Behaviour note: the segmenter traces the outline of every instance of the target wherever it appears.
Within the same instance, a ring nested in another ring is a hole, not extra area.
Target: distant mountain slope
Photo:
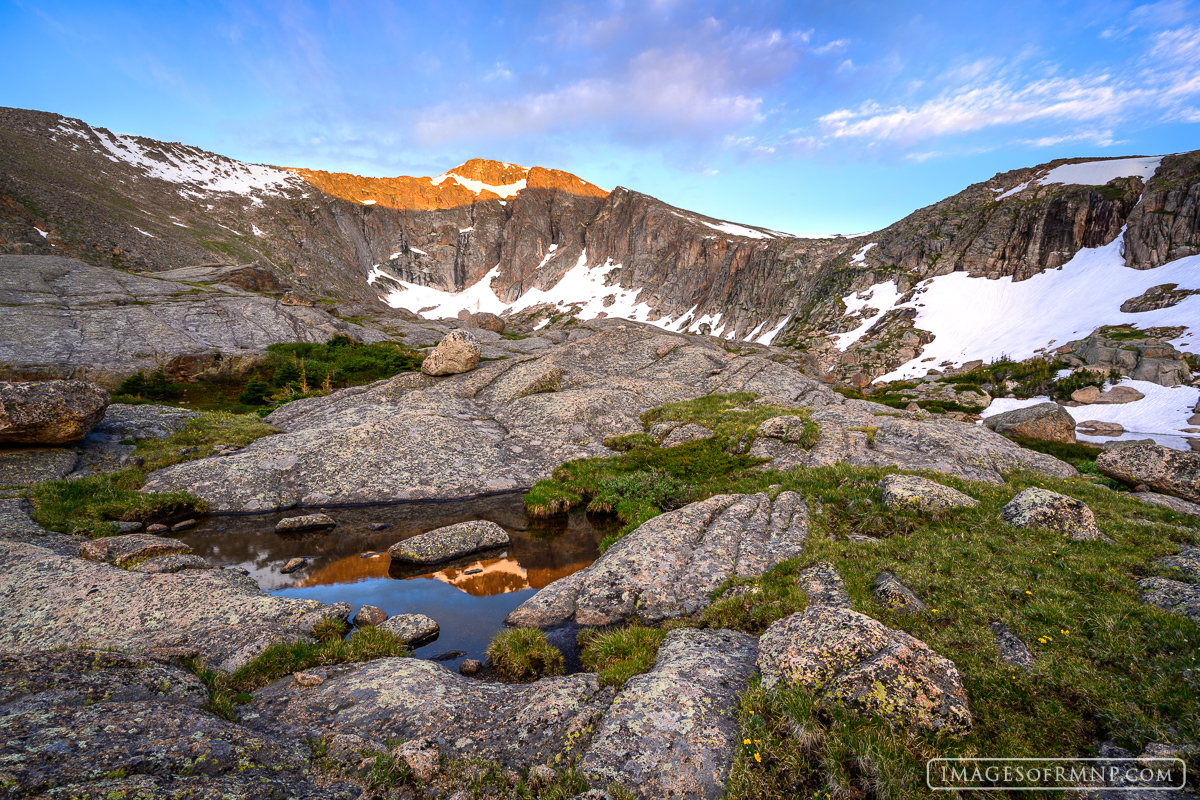
[[[951,284],[977,294],[997,280],[1015,287],[1050,270],[1064,270],[1053,291],[1075,297],[1076,256],[1122,242],[1105,257],[1134,269],[1153,269],[1200,253],[1200,153],[1118,159],[1066,159],[995,175],[869,236],[804,239],[771,230],[704,217],[620,186],[607,192],[567,172],[475,159],[435,177],[372,178],[302,169],[247,165],[190,146],[119,135],[53,114],[0,108],[0,251],[55,254],[134,271],[158,271],[209,263],[256,263],[310,294],[380,303],[437,316],[468,310],[525,311],[536,317],[618,315],[670,328],[787,346],[806,352],[812,371],[858,382],[989,351],[992,342],[1013,337],[994,326],[1022,326],[1031,306],[987,318],[989,327],[966,339],[935,321],[930,302],[957,303]],[[1076,316],[1059,331],[1039,305],[1039,330],[1067,337],[1081,324]],[[1198,288],[1188,266],[1170,271],[1182,291]],[[1178,301],[1172,319],[1189,314],[1198,299]],[[1107,285],[1142,287],[1141,278]],[[1084,285],[1093,273],[1079,269]]]

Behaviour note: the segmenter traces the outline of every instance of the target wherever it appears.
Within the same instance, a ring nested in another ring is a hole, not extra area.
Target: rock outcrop
[[[1096,466],[1101,473],[1133,485],[1144,484],[1157,491],[1176,496],[1192,503],[1200,503],[1200,453],[1189,453],[1170,449],[1154,443],[1143,443],[1106,451],[1097,458]]]
[[[753,637],[726,630],[679,629],[668,634],[658,652],[653,670],[628,680],[598,724],[579,767],[595,786],[616,784],[645,800],[674,797],[713,800],[725,796],[725,785],[738,744],[738,727],[735,715],[738,699],[754,672],[758,644]]]
[[[816,409],[810,417],[819,427],[820,435],[810,450],[767,437],[756,439],[750,455],[771,459],[770,468],[783,469],[798,465],[824,466],[840,463],[868,466],[893,466],[902,469],[937,471],[972,480],[1002,484],[1004,474],[1017,469],[1029,469],[1060,477],[1067,477],[1077,474],[1073,467],[1052,457],[1023,448],[983,427],[940,417],[903,412],[870,402],[848,400],[842,404],[832,404]]]
[[[76,441],[85,437],[103,417],[110,400],[109,394],[99,387],[82,381],[51,380],[38,382],[0,383],[0,443],[55,445]]]
[[[998,433],[1010,436],[1066,443],[1075,443],[1075,419],[1058,403],[1049,402],[1015,409],[988,417],[983,421],[986,427]]]
[[[149,534],[129,534],[84,541],[79,547],[79,556],[86,560],[106,563],[122,568],[129,568],[143,561],[156,557],[192,553],[192,548],[179,540],[169,539]]]
[[[802,496],[785,491],[772,500],[766,494],[717,496],[653,518],[622,538],[589,567],[548,585],[508,615],[507,624],[526,627],[551,627],[566,621],[597,626],[612,624],[635,616],[652,621],[694,613],[710,605],[710,594],[728,577],[758,575],[776,564],[801,554],[808,531],[808,513]]]
[[[1062,348],[1061,359],[1071,367],[1084,367],[1106,374],[1112,370],[1134,379],[1170,386],[1190,384],[1194,378],[1185,356],[1164,338],[1157,338],[1147,333],[1139,338],[1131,327],[1113,329],[1101,328],[1084,340],[1070,343]]]
[[[819,591],[810,595],[810,604],[804,611],[774,622],[760,637],[758,663],[765,686],[796,685],[814,691],[818,705],[837,706],[880,717],[899,728],[962,736],[970,731],[972,720],[962,682],[955,665],[906,632],[893,630]],[[834,572],[830,565],[821,566],[825,573]]]
[[[80,377],[111,389],[130,374],[162,368],[175,380],[215,371],[236,370],[261,357],[267,346],[279,342],[323,342],[340,333],[367,342],[387,340],[386,335],[334,318],[321,309],[281,305],[277,298],[236,289],[206,288],[100,267],[59,256],[0,256],[0,362],[14,378],[37,379]]]
[[[0,529],[0,608],[5,608],[5,624],[0,627],[0,653],[79,647],[113,647],[136,653],[183,646],[194,649],[211,666],[232,671],[276,641],[304,638],[316,623],[327,617],[347,617],[350,610],[309,600],[275,597],[262,592],[252,579],[231,570],[187,569],[173,573],[148,574],[79,558],[74,554],[81,546],[101,546],[114,539],[87,542],[79,537],[67,537],[43,531],[16,507]],[[116,537],[115,558],[127,549],[120,542],[154,537]]]
[[[1102,535],[1098,529],[1091,509],[1083,501],[1038,487],[1032,487],[1022,491],[1001,509],[1001,515],[1004,520],[1015,527],[1049,529],[1063,534],[1073,541],[1080,541],[1100,539]]]
[[[88,651],[0,654],[0,758],[4,765],[5,792],[10,796],[93,798],[146,797],[178,799],[200,797],[262,797],[349,798],[349,786],[328,785],[320,788],[310,779],[310,751],[300,740],[262,735],[222,720],[205,709],[209,694],[200,679],[183,669],[120,653]]]
[[[444,741],[448,756],[496,759],[514,768],[550,760],[596,723],[612,695],[599,687],[595,675],[585,673],[546,679],[523,685],[498,684],[466,679],[435,663],[415,658],[383,658],[360,664],[309,669],[308,673],[324,679],[314,687],[298,686],[288,677],[257,692],[243,719],[253,729],[296,741],[333,734],[354,734],[373,740],[434,738]]]

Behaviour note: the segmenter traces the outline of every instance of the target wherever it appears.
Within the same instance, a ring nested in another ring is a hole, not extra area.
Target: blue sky
[[[1167,153],[1200,148],[1200,3],[1177,0],[1148,4],[1103,1],[978,3],[714,2],[549,3],[463,2],[76,2],[0,0],[0,50],[13,68],[0,90],[0,105],[54,111],[121,132],[192,144],[243,160],[375,175],[434,175],[473,156],[566,169],[609,189],[621,184],[704,214],[805,234],[871,231],[994,173],[1061,157]]]

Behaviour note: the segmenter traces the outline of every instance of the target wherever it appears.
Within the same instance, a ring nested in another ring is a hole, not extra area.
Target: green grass
[[[208,669],[201,661],[194,659],[186,666],[203,680],[210,694],[209,710],[231,721],[235,719],[234,706],[250,700],[250,693],[292,673],[322,666],[360,662],[386,657],[405,657],[412,655],[403,641],[385,630],[371,626],[361,629],[348,639],[328,634],[323,641],[302,640],[272,644],[250,662],[231,674]],[[340,621],[333,621],[335,625],[326,627],[326,633],[341,625]]]
[[[548,641],[544,632],[533,628],[517,628],[503,631],[495,636],[487,648],[486,654],[495,668],[512,679],[535,678],[562,674],[564,667],[563,654]]]
[[[616,457],[575,460],[559,466],[550,479],[539,481],[525,496],[526,511],[535,518],[555,515],[586,506],[589,511],[614,513],[624,526],[601,543],[602,552],[630,531],[665,510],[676,508],[697,498],[698,485],[728,478],[763,461],[747,454],[759,424],[777,416],[798,416],[805,420],[800,446],[811,447],[818,435],[817,425],[807,418],[807,411],[765,406],[750,406],[759,395],[747,392],[712,395],[655,408],[642,415],[642,423],[647,432],[656,422],[669,421],[700,424],[714,432],[713,436],[667,448],[659,447],[646,432],[607,439],[605,445],[620,452]]]
[[[238,415],[225,412],[208,412],[187,423],[184,429],[165,439],[146,439],[139,442],[133,454],[143,459],[142,466],[70,480],[47,481],[34,487],[29,496],[33,511],[32,518],[46,529],[65,532],[84,531],[92,537],[116,534],[115,521],[157,522],[192,514],[202,514],[208,510],[203,500],[185,492],[173,492],[149,494],[140,492],[148,473],[175,464],[213,455],[213,446],[219,444],[241,446],[279,431],[251,415]]]
[[[208,509],[204,501],[184,492],[145,494],[137,490],[144,481],[144,474],[135,467],[116,472],[101,474],[70,480],[47,481],[34,487],[29,497],[33,510],[32,519],[48,530],[70,533],[80,531],[94,538],[113,535],[118,531],[113,521],[150,523],[184,514],[203,513]]]
[[[344,335],[339,335],[324,343],[279,343],[268,346],[266,356],[242,376],[216,376],[186,383],[170,382],[160,370],[149,375],[138,373],[125,379],[114,396],[114,402],[138,403],[155,402],[183,405],[198,409],[221,410],[243,413],[257,408],[266,410],[303,397],[319,396],[335,389],[382,380],[401,373],[419,370],[424,358],[423,353],[395,342],[385,342],[369,344],[357,342]]]
[[[597,672],[600,685],[622,687],[630,677],[648,672],[654,666],[655,656],[667,633],[667,629],[634,625],[609,631],[586,630],[580,633],[581,659],[584,667],[589,671]]]
[[[759,593],[718,601],[693,622],[760,634],[770,622],[804,608],[793,578],[797,570],[822,560],[834,563],[843,576],[855,608],[894,628],[906,630],[957,664],[975,720],[974,731],[961,742],[905,734],[850,715],[813,715],[812,697],[797,688],[770,694],[754,688],[742,698],[743,735],[762,744],[738,754],[729,797],[795,797],[827,792],[840,797],[859,796],[924,797],[923,766],[927,757],[980,754],[997,757],[1088,754],[1096,742],[1109,739],[1138,753],[1149,742],[1200,743],[1199,627],[1195,622],[1139,602],[1136,578],[1171,572],[1152,563],[1184,543],[1200,543],[1200,530],[1169,527],[1199,523],[1077,478],[1061,480],[1030,473],[1015,474],[1000,486],[925,474],[975,497],[981,505],[928,516],[883,508],[874,486],[886,470],[839,466],[742,477],[726,490],[754,492],[773,482],[803,494],[817,508],[803,556],[755,579],[729,582],[758,584]],[[1013,529],[999,520],[999,508],[1023,488],[1038,485],[1082,499],[1095,513],[1099,527],[1117,543],[1072,542],[1050,531]],[[892,571],[935,611],[906,616],[877,603],[871,592],[875,576],[884,569]],[[1029,675],[997,660],[989,622],[1002,621],[1031,647],[1039,661]],[[852,541],[850,533],[882,537],[870,545]]]
[[[770,693],[755,685],[743,695],[740,713],[743,740],[730,781],[730,798],[853,797],[924,798],[924,761],[931,756],[991,756],[1090,755],[1099,741],[1112,741],[1138,754],[1151,741],[1200,745],[1200,624],[1141,603],[1136,580],[1145,576],[1181,577],[1154,562],[1186,543],[1200,545],[1200,520],[1147,504],[1092,479],[1097,447],[1039,442],[1018,442],[1076,464],[1084,474],[1063,480],[1020,471],[1000,485],[967,481],[936,473],[921,474],[979,499],[979,506],[931,513],[885,508],[875,486],[891,469],[838,465],[781,472],[752,470],[724,449],[721,436],[664,450],[636,436],[623,438],[621,455],[566,463],[527,497],[574,507],[592,501],[605,479],[654,467],[678,478],[687,465],[691,501],[722,493],[759,493],[776,484],[805,496],[810,509],[810,532],[803,555],[759,576],[731,579],[714,592],[714,603],[697,615],[672,623],[761,633],[773,622],[807,607],[795,574],[818,561],[831,561],[843,576],[854,607],[893,628],[907,631],[958,665],[974,718],[973,732],[960,741],[891,730],[882,720],[814,708],[814,696],[802,689],[784,688]],[[1011,528],[1000,519],[1000,508],[1023,489],[1038,485],[1082,500],[1093,510],[1099,527],[1115,543],[1073,542],[1051,531]],[[649,628],[634,627],[583,635],[585,663],[615,685],[648,668],[652,658]],[[930,612],[906,615],[878,603],[872,592],[874,579],[888,569],[930,606]],[[990,622],[1003,623],[1031,647],[1038,662],[1029,674],[998,661]],[[719,412],[745,400],[725,397],[694,404],[695,415],[720,425]],[[676,407],[662,414],[689,415]]]

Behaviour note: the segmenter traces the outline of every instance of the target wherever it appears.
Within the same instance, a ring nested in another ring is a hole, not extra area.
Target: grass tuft
[[[182,514],[203,513],[207,510],[207,503],[185,492],[145,494],[137,490],[145,479],[143,473],[134,467],[114,473],[99,474],[70,480],[47,481],[34,487],[29,497],[33,510],[32,519],[49,530],[64,532],[84,531],[93,538],[114,535],[117,529],[113,521],[141,522],[146,523],[169,518]]]
[[[588,631],[581,636],[583,648],[580,656],[585,669],[598,673],[600,685],[621,687],[630,677],[648,672],[654,665],[656,654],[668,631],[664,628],[653,628],[634,625],[609,631]]]
[[[486,655],[499,671],[512,679],[533,678],[563,674],[564,660],[562,653],[549,642],[544,632],[534,628],[517,628],[503,631],[495,636],[487,648]]]

